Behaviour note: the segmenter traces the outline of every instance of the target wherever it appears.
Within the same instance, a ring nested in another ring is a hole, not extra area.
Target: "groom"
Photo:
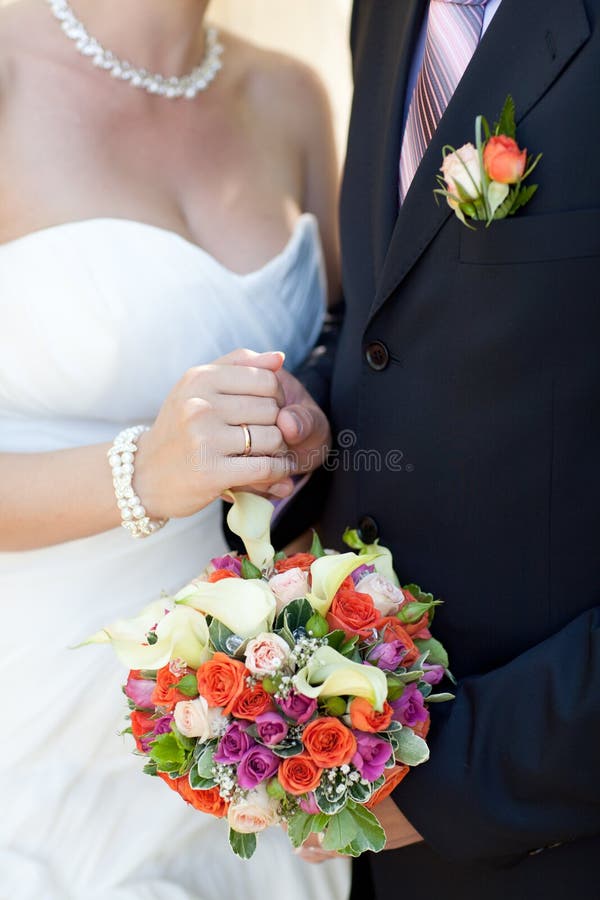
[[[324,390],[331,349],[314,362],[305,379],[345,448],[338,455],[322,526],[324,543],[338,547],[345,526],[358,527],[367,544],[378,538],[392,549],[401,580],[418,582],[446,601],[436,619],[436,634],[447,647],[458,684],[456,700],[434,710],[430,762],[408,775],[382,813],[392,848],[362,864],[362,897],[516,898],[600,897],[600,238],[600,0],[429,0],[356,0],[352,23],[355,93],[341,208],[346,315],[337,346],[329,401]],[[443,147],[473,141],[476,115],[493,120],[510,92],[516,100],[519,144],[544,156],[533,179],[540,186],[533,200],[513,217],[470,231],[433,195]],[[308,452],[320,446],[327,427],[323,413],[297,381],[287,378],[288,404],[279,421],[288,443]],[[416,84],[421,92],[409,130],[405,124]],[[427,33],[435,14],[444,27]]]

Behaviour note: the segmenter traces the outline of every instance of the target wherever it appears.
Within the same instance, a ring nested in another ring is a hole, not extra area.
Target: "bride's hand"
[[[220,496],[223,491],[236,484],[258,486],[276,482],[290,474],[291,464],[285,453],[287,449],[276,423],[280,408],[284,403],[283,391],[275,374],[284,362],[281,353],[258,354],[248,350],[237,350],[210,364],[189,369],[166,399],[152,428],[139,438],[134,485],[149,515],[155,519],[190,516]],[[243,456],[246,446],[245,432],[241,425],[247,425],[251,438],[251,455]]]

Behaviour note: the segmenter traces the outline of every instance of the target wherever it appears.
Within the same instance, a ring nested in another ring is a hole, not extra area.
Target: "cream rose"
[[[201,742],[205,741],[222,733],[224,727],[228,720],[224,717],[220,708],[210,708],[205,698],[201,696],[193,700],[181,701],[176,704],[174,710],[174,719],[176,727],[183,736],[190,738],[197,737]]]
[[[273,674],[280,668],[290,655],[290,647],[284,639],[272,633],[262,633],[248,643],[245,653],[246,666],[252,674],[260,676]]]
[[[468,143],[453,152],[445,156],[441,169],[449,191],[457,198],[447,198],[449,204],[453,207],[458,206],[458,201],[467,200],[475,200],[482,196],[482,181],[479,155],[477,150],[473,144]],[[462,191],[462,197],[458,191],[458,187]]]
[[[235,832],[246,834],[262,832],[267,828],[277,824],[281,820],[278,811],[278,799],[269,797],[264,784],[260,784],[256,788],[249,791],[244,798],[231,802],[228,812],[228,823]]]
[[[401,589],[393,584],[385,578],[375,572],[367,575],[360,579],[356,586],[356,591],[367,594],[371,597],[375,606],[382,617],[395,614],[405,599]]]
[[[308,574],[297,567],[273,576],[269,581],[269,586],[276,599],[277,609],[277,613],[294,600],[306,597],[309,591],[308,580]]]

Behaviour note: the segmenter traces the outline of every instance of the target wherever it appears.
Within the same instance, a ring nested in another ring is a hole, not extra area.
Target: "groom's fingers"
[[[297,405],[284,407],[277,418],[277,425],[281,431],[284,440],[288,446],[293,447],[304,443],[309,440],[314,440],[316,445],[319,441],[325,442],[328,434],[328,427],[327,420],[323,412],[316,406]]]
[[[285,358],[285,354],[279,351],[260,353],[244,348],[239,348],[224,356],[217,360],[215,364],[222,365],[243,365],[252,367],[269,369],[274,372],[278,371],[283,365]]]

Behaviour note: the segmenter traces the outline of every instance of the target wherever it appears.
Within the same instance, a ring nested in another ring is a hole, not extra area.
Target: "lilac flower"
[[[372,565],[362,565],[356,569],[352,573],[352,578],[354,582],[355,587],[361,579],[367,575],[375,572],[375,567]]]
[[[358,770],[363,778],[371,782],[376,781],[384,772],[386,763],[392,755],[393,751],[389,742],[378,737],[376,735],[354,730],[354,734],[357,742],[357,750],[352,759],[352,763]]]
[[[382,670],[393,672],[399,667],[407,651],[402,641],[397,638],[387,643],[381,643],[375,646],[368,654],[368,659],[371,663],[375,663]]]
[[[171,730],[171,724],[173,720],[173,715],[169,714],[158,719],[153,722],[153,729],[150,733],[143,735],[139,738],[142,751],[147,754],[150,750],[153,742],[159,735],[167,733]]]
[[[246,728],[238,722],[234,722],[229,725],[220,741],[214,757],[215,762],[222,764],[231,764],[240,762],[245,753],[254,745],[254,741],[246,732]]]
[[[279,700],[278,704],[286,716],[300,724],[305,724],[313,715],[317,708],[317,701],[299,693],[291,692],[287,698]]]
[[[220,569],[230,571],[239,576],[241,575],[242,564],[240,559],[237,557],[229,555],[224,555],[226,556],[211,559],[211,563],[216,569]]]
[[[430,685],[437,685],[442,679],[444,677],[445,671],[443,666],[438,664],[434,665],[424,663],[423,666],[424,673],[423,680]]]
[[[237,769],[237,777],[240,788],[251,790],[259,784],[272,776],[277,772],[279,765],[279,759],[272,751],[265,747],[255,744],[244,755]]]
[[[143,709],[153,709],[154,705],[151,699],[156,684],[155,680],[136,678],[131,671],[126,684],[124,687],[124,691],[127,697],[135,703],[136,707]]]
[[[274,712],[267,712],[258,716],[255,721],[257,728],[259,740],[268,745],[275,745],[280,743],[288,735],[289,727],[281,715]]]
[[[423,696],[416,685],[413,683],[405,686],[403,693],[398,699],[391,702],[394,712],[393,719],[407,726],[412,727],[421,722],[426,721],[429,713],[425,707]]]

